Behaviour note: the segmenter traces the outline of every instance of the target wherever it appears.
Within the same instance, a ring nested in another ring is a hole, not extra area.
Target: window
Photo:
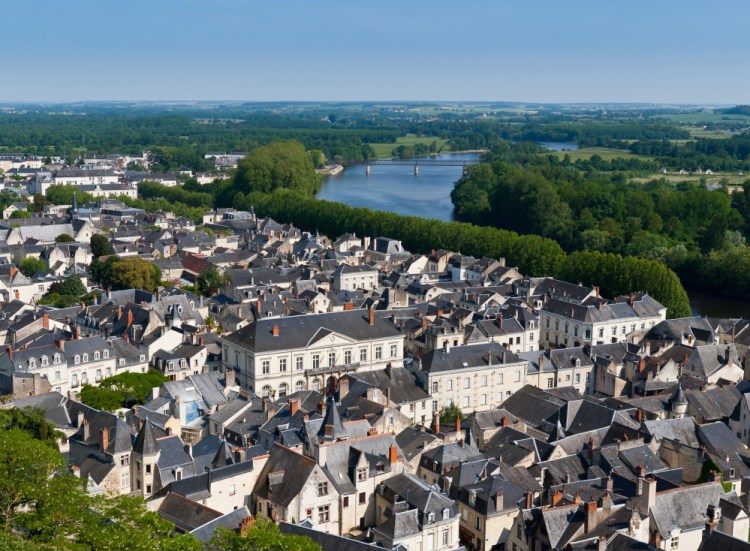
[[[521,373],[520,371],[516,371],[515,374],[515,382],[520,382],[521,380]]]
[[[570,381],[571,379],[571,378],[570,374],[567,374],[566,377],[566,381]]]
[[[447,381],[446,379],[446,386],[448,391],[452,391],[453,389],[453,383],[452,379],[448,379]]]
[[[100,353],[99,351],[95,351],[94,354],[94,360],[99,360],[100,358]]]
[[[120,459],[121,466],[125,466],[129,465],[129,456],[125,455],[122,455]]]
[[[97,369],[96,372],[95,376],[95,380],[98,382],[102,380],[102,373],[101,369]]]
[[[448,531],[447,529],[443,529],[442,534],[442,544],[443,546],[447,546],[449,542],[449,536]]]
[[[576,384],[580,383],[581,382],[581,378],[580,374],[576,374],[575,376],[575,380]]]
[[[516,343],[517,345],[521,343],[521,337],[519,336],[520,337],[516,337]]]
[[[622,333],[624,336],[626,333],[626,326],[622,326],[621,334]]]
[[[295,383],[295,391],[303,391],[304,389],[304,382],[301,380],[300,380]]]
[[[438,382],[433,382],[432,385],[432,393],[437,393],[438,391]]]
[[[302,370],[303,368],[303,363],[304,361],[302,356],[296,357],[296,361],[295,359],[296,365],[296,370]]]
[[[36,363],[35,359],[31,358],[28,361],[28,365],[29,369],[32,369],[36,367]]]
[[[87,353],[84,353],[82,357],[82,361],[84,362],[88,362],[89,361],[89,357]]]
[[[146,473],[149,474],[151,473],[152,468],[151,464],[147,464],[146,467]]]
[[[487,396],[486,394],[482,394],[480,397],[480,405],[486,405],[487,403]]]
[[[475,522],[475,526],[477,530],[481,530],[481,520],[479,516],[477,516]]]
[[[175,477],[177,481],[182,480],[182,469],[177,469],[175,475],[176,475]]]
[[[265,385],[262,389],[262,397],[269,397],[271,392],[271,388],[269,385]]]
[[[56,353],[54,356],[53,361],[54,364],[59,364],[60,362],[60,355]]]
[[[504,383],[503,378],[503,373],[499,373],[497,379],[497,384],[502,384]]]
[[[336,364],[336,356],[335,352],[330,352],[328,355],[328,366],[333,368]]]
[[[670,549],[678,549],[679,547],[679,538],[677,537],[670,539]]]
[[[529,342],[533,342],[534,340],[534,334],[533,332],[529,334]]]
[[[318,496],[324,496],[328,495],[328,484],[325,480],[324,482],[319,482],[318,485]]]
[[[279,397],[281,398],[285,397],[288,393],[288,386],[286,383],[282,383],[279,387]]]
[[[486,387],[488,383],[488,379],[487,375],[483,375],[481,379],[481,385],[484,387]]]
[[[112,374],[112,369],[109,367],[107,367],[105,373],[106,373],[106,377],[110,377]]]
[[[78,375],[73,373],[71,381],[71,386],[73,387],[77,387],[79,383],[78,382]]]
[[[553,388],[553,378],[548,378],[547,381],[547,388]]]
[[[269,374],[270,372],[270,360],[263,360],[262,363],[262,374]]]
[[[360,362],[364,362],[367,361],[367,350],[366,348],[362,348],[361,350],[360,348]]]
[[[366,494],[365,492],[361,492],[360,494],[359,492],[359,504],[365,504],[367,500],[366,499]]]
[[[48,357],[46,356],[42,356],[41,361],[41,366],[44,367],[48,366]]]
[[[287,370],[287,359],[285,358],[280,358],[279,361],[279,368],[280,372],[286,372]]]
[[[550,326],[550,319],[548,318],[546,318],[546,327],[549,328]]]
[[[576,338],[579,334],[579,328],[576,324],[576,326],[574,326],[574,336],[576,336]]]
[[[312,518],[313,513],[313,509],[306,509],[306,517],[308,518]]]
[[[317,354],[316,354],[312,356],[313,369],[319,369],[320,367],[320,356]]]
[[[129,471],[126,471],[121,474],[121,487],[126,488],[130,486],[130,476]]]
[[[396,358],[398,353],[398,345],[396,344],[391,344],[390,347],[390,357],[392,358]]]
[[[314,379],[312,382],[312,390],[317,391],[321,390],[320,389],[320,382],[318,379]]]
[[[366,468],[361,468],[357,469],[357,480],[361,482],[361,481],[365,481],[367,478],[367,468],[365,467]]]
[[[591,337],[591,331],[590,329],[586,329],[585,333],[585,337],[588,341]]]
[[[229,486],[228,493],[231,496],[236,494],[236,489],[235,484],[232,484]]]
[[[325,523],[329,522],[330,516],[330,508],[329,504],[324,506],[318,507],[318,523]]]
[[[61,372],[60,371],[56,371],[55,374],[55,381],[60,380],[61,376]]]
[[[349,506],[349,496],[344,496],[343,499],[343,508],[348,508]]]
[[[465,377],[464,380],[464,387],[465,389],[469,389],[471,386],[471,381],[470,377]]]
[[[559,330],[559,320],[555,320],[555,330]]]
[[[464,396],[463,405],[465,407],[470,407],[470,399],[467,395],[465,398]]]
[[[617,327],[615,326],[616,327],[612,327],[612,335],[615,336],[616,336],[617,332]]]
[[[604,328],[599,328],[598,333],[599,337],[602,338],[604,337]]]
[[[375,349],[375,359],[378,360],[382,359],[382,346],[376,346]]]
[[[109,357],[109,350],[104,350],[102,354],[104,359],[108,359]]]
[[[344,353],[344,362],[347,366],[348,365],[352,363],[352,351],[347,349]]]

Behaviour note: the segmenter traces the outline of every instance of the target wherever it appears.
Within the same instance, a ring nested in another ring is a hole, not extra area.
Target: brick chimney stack
[[[398,449],[395,445],[391,445],[389,449],[389,460],[391,465],[393,465],[397,462],[398,458]]]
[[[105,427],[100,430],[100,448],[102,452],[107,451],[109,444],[109,427]]]
[[[375,309],[371,308],[369,310],[369,324],[370,326],[374,326],[375,322],[375,315],[374,310]]]
[[[49,313],[45,311],[42,318],[43,320],[43,327],[46,331],[50,329],[49,317]]]
[[[274,324],[272,329],[272,333],[273,337],[278,337],[279,335],[279,328],[278,324]]]

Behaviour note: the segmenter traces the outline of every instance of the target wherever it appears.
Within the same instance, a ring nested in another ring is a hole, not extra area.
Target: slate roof
[[[221,527],[233,530],[238,530],[245,519],[251,518],[251,514],[247,506],[243,506],[222,516],[212,520],[190,532],[198,541],[207,543],[212,539],[217,528]]]
[[[277,444],[271,449],[269,458],[260,474],[252,493],[264,499],[268,499],[286,508],[303,489],[317,465],[315,460]],[[272,472],[274,477],[269,476]]]
[[[221,513],[197,502],[175,493],[169,492],[160,505],[157,511],[162,518],[174,524],[178,532],[186,533],[222,516]]]
[[[721,483],[709,483],[692,486],[688,486],[664,492],[657,493],[655,503],[650,512],[656,527],[663,539],[669,538],[670,532],[675,528],[680,528],[683,533],[695,530],[702,530],[705,524],[706,510],[709,504],[718,505],[725,493]]]
[[[239,330],[223,338],[230,342],[257,353],[280,350],[305,348],[322,336],[333,332],[355,341],[401,337],[401,333],[390,319],[375,315],[374,325],[370,325],[367,311],[353,310],[341,312],[295,316],[289,318],[258,320]],[[273,337],[273,328],[277,324],[279,328],[279,337]]]
[[[494,366],[501,366],[509,364],[517,364],[523,361],[518,356],[509,351],[499,343],[491,342],[465,346],[451,347],[449,351],[440,349],[431,350],[421,357],[421,369],[428,373],[436,373],[464,369],[473,369],[477,367]]]
[[[306,526],[304,522],[297,525],[285,522],[280,522],[279,527],[281,532],[287,534],[291,534],[310,538],[324,550],[351,551],[372,551],[383,550],[383,548],[374,544],[367,543],[352,539],[339,536],[316,530],[310,526]]]

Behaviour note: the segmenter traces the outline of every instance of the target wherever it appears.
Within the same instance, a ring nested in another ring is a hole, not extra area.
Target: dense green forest
[[[731,196],[723,189],[709,190],[700,182],[684,182],[676,185],[657,177],[644,183],[633,182],[626,172],[604,172],[578,165],[566,165],[541,155],[533,165],[523,164],[504,155],[491,153],[485,158],[488,162],[473,166],[457,184],[452,194],[457,219],[556,239],[566,251],[593,251],[621,254],[663,262],[681,275],[684,284],[689,288],[740,296],[750,296],[750,276],[744,260],[750,253],[745,241],[750,235],[750,182],[745,184],[745,191]]]

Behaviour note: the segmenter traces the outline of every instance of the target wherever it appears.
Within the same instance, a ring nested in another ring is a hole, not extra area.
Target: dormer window
[[[366,481],[367,477],[367,468],[361,468],[357,469],[357,480],[361,482],[362,481]]]
[[[474,506],[476,502],[476,492],[472,490],[473,491],[469,491],[469,504],[473,506]]]
[[[74,360],[74,364],[77,365],[80,363],[81,359],[80,355],[75,355]]]
[[[434,513],[429,513],[428,516],[428,523],[434,523],[435,519],[435,517]]]
[[[48,366],[48,357],[46,356],[42,356],[41,359],[41,366],[44,367]]]
[[[575,367],[580,367],[581,365],[581,363],[580,358],[575,358]]]
[[[449,510],[448,508],[444,508],[442,511],[442,519],[444,520],[448,520],[449,516]]]
[[[29,369],[33,369],[37,366],[36,365],[35,359],[31,358],[30,358],[28,362],[28,365]]]
[[[100,353],[99,351],[95,351],[94,354],[94,360],[99,360],[100,358]]]
[[[53,363],[55,364],[59,364],[60,362],[60,355],[56,353],[53,358]]]
[[[109,350],[104,350],[103,353],[103,357],[104,359],[108,359],[109,357]]]
[[[82,360],[84,363],[89,361],[89,357],[87,353],[84,353],[82,357]]]

